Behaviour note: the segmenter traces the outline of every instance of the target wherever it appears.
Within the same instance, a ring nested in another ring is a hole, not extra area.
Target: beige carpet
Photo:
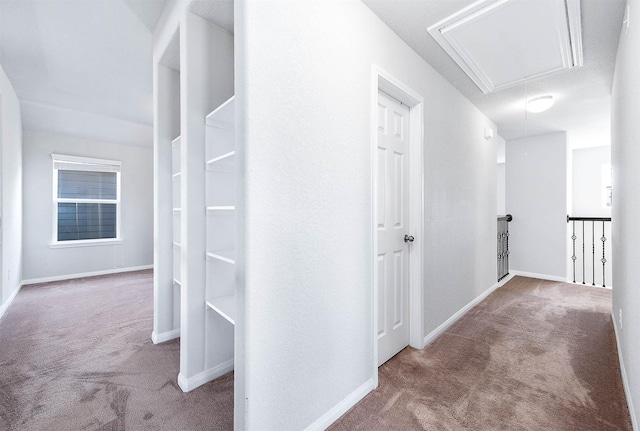
[[[492,294],[424,350],[405,349],[379,369],[379,387],[333,425],[330,430],[504,430],[543,431],[632,430],[622,385],[611,317],[611,291],[603,289],[517,277]]]
[[[406,349],[380,368],[380,387],[335,423],[331,430],[573,430],[632,430],[622,388],[610,315],[611,291],[517,277],[480,304],[425,350]],[[148,271],[24,287],[0,322],[0,430],[65,430],[232,430],[233,416],[233,377],[232,373],[186,394],[178,388],[176,380],[179,369],[179,341],[153,345],[149,339],[152,327],[152,272]]]
[[[152,271],[130,273],[23,287],[0,322],[0,431],[40,430],[47,431],[97,430],[230,430],[233,423],[233,374],[228,374],[185,395],[176,384],[179,367],[179,344],[177,340],[157,345],[151,343],[153,295]]]

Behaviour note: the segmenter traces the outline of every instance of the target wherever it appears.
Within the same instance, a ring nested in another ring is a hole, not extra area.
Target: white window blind
[[[54,243],[90,242],[116,240],[120,238],[120,174],[121,162],[117,161],[52,154],[54,183],[53,197],[54,205]]]

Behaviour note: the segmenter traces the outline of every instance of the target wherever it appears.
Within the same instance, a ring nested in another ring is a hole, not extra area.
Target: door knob
[[[414,240],[414,236],[412,236],[405,234],[404,238],[404,242],[407,243],[412,243]]]

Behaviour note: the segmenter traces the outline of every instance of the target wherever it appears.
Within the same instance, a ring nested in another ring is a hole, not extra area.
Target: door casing
[[[378,283],[376,265],[378,252],[377,225],[377,176],[376,172],[377,160],[377,119],[378,89],[410,107],[409,184],[409,205],[410,221],[409,234],[415,236],[416,240],[411,246],[409,253],[409,333],[410,346],[419,349],[424,348],[424,316],[423,271],[424,235],[424,156],[423,152],[424,132],[424,98],[419,94],[375,64],[372,68],[371,91],[371,137],[372,167],[371,171],[372,221],[372,238],[371,263],[373,284],[371,302],[372,313],[373,367],[374,388],[378,386],[378,345],[377,336],[378,308]]]

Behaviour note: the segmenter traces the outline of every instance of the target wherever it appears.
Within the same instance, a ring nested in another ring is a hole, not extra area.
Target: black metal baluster
[[[592,285],[595,286],[595,221],[592,221]]]
[[[595,222],[602,222],[602,235],[600,239],[602,246],[602,258],[598,260],[602,263],[602,286],[606,288],[606,265],[607,261],[606,254],[606,243],[607,239],[606,234],[606,224],[611,222],[611,217],[572,217],[567,215],[566,222],[573,221],[572,232],[572,244],[573,254],[571,258],[573,262],[573,282],[576,283],[576,267],[575,262],[577,261],[576,248],[576,241],[578,238],[575,231],[575,221],[582,221],[582,267],[583,277],[582,284],[586,284],[586,247],[585,222],[592,222],[592,286],[596,286],[595,279]]]
[[[585,284],[585,266],[586,262],[585,257],[585,241],[586,237],[585,236],[584,221],[582,221],[582,258],[583,256],[582,263],[582,270],[583,274],[582,275],[582,284]]]
[[[605,280],[605,266],[606,262],[605,253],[605,244],[606,240],[605,233],[605,223],[603,220],[602,225],[602,235],[601,239],[602,243],[602,257],[601,261],[603,266],[602,273],[603,276],[602,287],[606,287]]]
[[[512,219],[511,215],[509,213],[507,216],[507,220],[505,223],[505,231],[506,229],[505,236],[505,276],[509,274],[509,253],[510,255],[509,248],[509,223]]]
[[[573,283],[575,283],[576,282],[575,278],[576,268],[576,259],[577,261],[575,242],[577,238],[575,234],[575,221],[576,220],[572,221],[573,232],[571,237],[573,246],[573,254],[571,258],[573,262]]]

